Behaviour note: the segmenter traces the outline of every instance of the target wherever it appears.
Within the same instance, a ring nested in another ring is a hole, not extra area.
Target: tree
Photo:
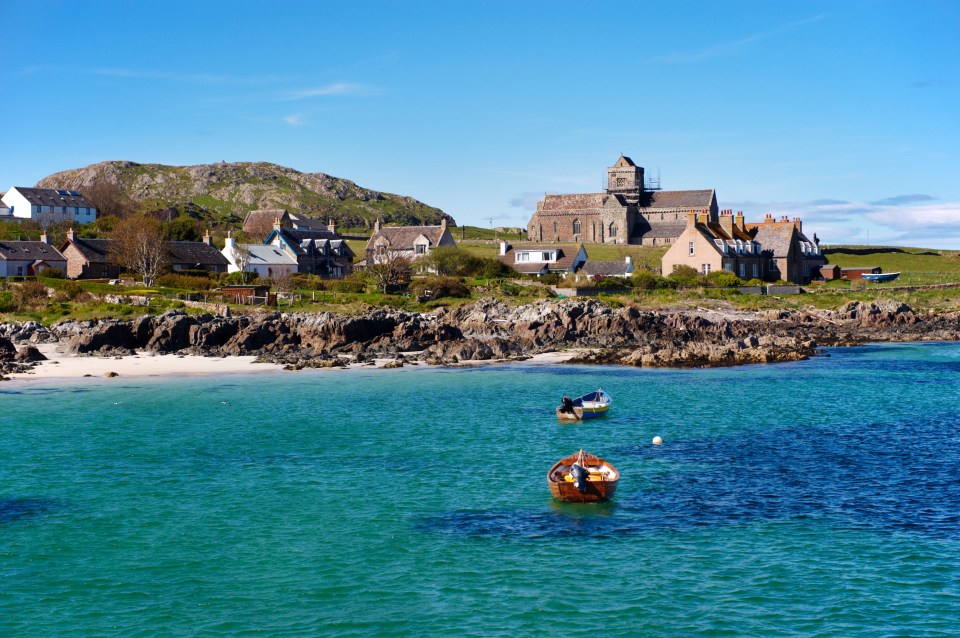
[[[138,205],[117,183],[104,180],[95,182],[87,186],[82,187],[82,195],[98,210],[98,217],[102,215],[110,215],[122,218],[132,214],[136,211]]]
[[[366,271],[380,291],[386,293],[389,286],[398,285],[409,280],[412,272],[412,263],[409,257],[405,256],[403,251],[391,250],[387,249],[376,257],[376,262],[368,264]]]
[[[428,255],[418,260],[418,265],[424,270],[433,272],[439,276],[446,276],[463,275],[470,265],[471,259],[470,254],[454,246],[440,246],[430,251]]]
[[[111,235],[111,254],[115,261],[121,266],[142,276],[145,285],[152,286],[155,279],[167,266],[169,261],[168,249],[164,244],[160,222],[153,218],[140,215],[121,219],[115,225]]]

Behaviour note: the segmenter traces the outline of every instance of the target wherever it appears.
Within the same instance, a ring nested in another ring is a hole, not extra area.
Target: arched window
[[[616,224],[612,223],[611,223],[609,227],[609,237],[615,237],[617,233],[617,228]]]
[[[579,219],[575,219],[573,222],[572,227],[572,233],[575,235],[579,235],[581,232],[581,224]]]

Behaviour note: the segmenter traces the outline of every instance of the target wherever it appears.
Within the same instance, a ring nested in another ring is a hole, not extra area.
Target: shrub
[[[197,276],[170,273],[161,275],[156,278],[155,285],[162,287],[174,288],[186,290],[208,290],[212,288],[215,283],[208,277],[201,277]]]
[[[0,294],[0,313],[16,311],[16,307],[12,291],[2,291]]]
[[[606,277],[601,275],[594,277],[593,286],[594,287],[600,290],[605,290],[625,287],[627,281],[617,277]]]
[[[59,303],[75,300],[86,293],[83,288],[77,281],[67,281],[58,289],[54,296],[53,300]]]
[[[460,274],[482,278],[500,278],[509,277],[515,274],[513,270],[496,258],[472,256],[468,262],[466,271]]]
[[[45,284],[37,281],[26,281],[19,285],[14,287],[12,291],[14,304],[17,310],[22,310],[37,307],[46,303],[48,296],[47,288]]]
[[[631,280],[633,287],[643,290],[654,290],[669,287],[669,284],[665,278],[649,270],[644,269],[636,271],[632,274]]]
[[[293,288],[304,290],[329,290],[330,284],[318,276],[305,273],[291,273],[290,280]]]
[[[707,275],[706,280],[708,284],[717,287],[729,288],[736,287],[742,284],[741,279],[731,272],[724,270],[711,272]]]
[[[690,287],[694,287],[700,284],[700,279],[698,271],[690,266],[682,265],[676,265],[672,273],[667,278],[674,286],[679,288]]]
[[[256,273],[252,272],[234,272],[226,275],[222,280],[223,285],[239,285],[253,282],[256,278]]]
[[[42,269],[42,271],[38,274],[38,277],[48,279],[64,279],[65,275],[63,271],[59,268],[53,267]]]
[[[745,285],[750,286],[761,286],[765,285],[765,282],[757,278],[753,278],[748,281],[747,281]]]
[[[456,277],[436,276],[430,276],[416,279],[411,282],[408,289],[413,293],[418,295],[426,294],[435,299],[443,297],[470,297],[470,290],[461,279]]]
[[[334,280],[331,284],[332,290],[339,293],[363,294],[366,289],[366,283],[364,279],[353,276],[339,280]]]

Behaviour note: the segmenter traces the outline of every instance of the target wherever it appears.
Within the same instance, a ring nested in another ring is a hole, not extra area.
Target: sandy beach
[[[141,353],[136,355],[113,358],[79,356],[58,352],[59,344],[44,344],[37,347],[48,358],[29,372],[9,375],[11,380],[70,379],[89,377],[105,378],[112,372],[118,377],[158,377],[214,374],[219,375],[243,373],[271,372],[283,369],[281,365],[268,363],[254,363],[255,356],[239,356],[219,358],[187,355]]]
[[[104,358],[92,356],[80,356],[59,352],[60,344],[43,344],[36,347],[48,358],[28,372],[9,374],[11,381],[55,379],[153,377],[244,374],[283,371],[282,364],[264,363],[255,363],[256,356],[205,357],[193,355],[140,353],[130,356]],[[566,362],[572,355],[572,351],[537,354],[525,361],[531,364],[553,364]],[[495,360],[491,361],[466,361],[456,365],[487,365],[504,361]],[[388,359],[378,359],[374,365],[379,368],[392,361]],[[351,364],[345,368],[370,368],[371,364]],[[406,364],[403,368],[429,367],[421,363],[417,365]],[[340,370],[344,368],[327,368],[331,370]]]

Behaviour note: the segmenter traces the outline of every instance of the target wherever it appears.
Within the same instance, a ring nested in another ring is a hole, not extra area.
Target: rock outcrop
[[[592,299],[543,300],[522,306],[511,306],[496,300],[483,300],[454,309],[441,309],[428,314],[376,308],[364,315],[281,313],[227,317],[186,314],[182,309],[132,320],[66,321],[47,328],[37,324],[0,324],[0,361],[12,361],[19,356],[14,345],[59,341],[68,353],[113,356],[139,350],[161,353],[185,353],[212,356],[255,355],[261,360],[281,363],[292,369],[341,366],[346,363],[386,359],[402,363],[421,361],[433,364],[525,358],[538,353],[573,350],[573,362],[608,363],[637,366],[700,367],[799,360],[815,355],[819,346],[855,345],[871,341],[960,340],[960,313],[918,314],[902,302],[851,302],[836,311],[807,310],[754,312],[695,309],[656,311],[630,307],[612,308]]]

